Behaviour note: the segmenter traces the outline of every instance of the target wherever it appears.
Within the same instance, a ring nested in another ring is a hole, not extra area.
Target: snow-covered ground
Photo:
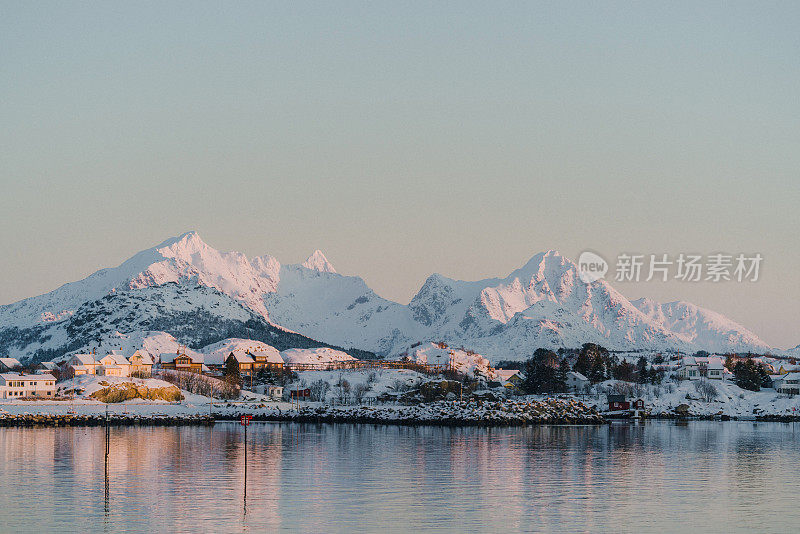
[[[355,358],[345,352],[325,347],[304,349],[290,349],[282,352],[281,355],[285,363],[300,364],[311,364],[328,363],[340,361],[346,361],[355,360]]]
[[[779,416],[800,415],[800,396],[790,396],[778,393],[772,389],[763,389],[758,392],[745,390],[728,381],[708,380],[702,381],[716,390],[716,398],[710,401],[705,400],[695,385],[698,381],[689,380],[678,382],[667,381],[660,385],[638,385],[622,383],[618,381],[610,380],[597,385],[598,390],[606,389],[611,392],[629,390],[628,398],[644,398],[647,409],[654,415],[674,414],[675,408],[683,404],[689,405],[689,415],[700,416],[722,415],[739,418],[772,415]],[[584,402],[603,410],[607,407],[605,394],[586,397]]]
[[[449,366],[461,373],[470,376],[475,376],[476,372],[487,378],[496,378],[496,373],[490,367],[490,363],[488,359],[479,354],[449,347],[445,345],[434,343],[425,343],[409,350],[408,354],[412,361],[422,364]]]

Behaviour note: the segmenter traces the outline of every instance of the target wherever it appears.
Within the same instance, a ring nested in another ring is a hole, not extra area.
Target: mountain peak
[[[336,271],[332,265],[327,259],[320,249],[316,249],[302,264],[303,267],[320,272],[336,273]]]

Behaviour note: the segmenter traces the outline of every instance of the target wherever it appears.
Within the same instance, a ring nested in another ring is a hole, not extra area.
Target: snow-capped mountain
[[[290,342],[278,343],[280,349],[315,346],[313,339],[338,347],[363,349],[385,355],[396,355],[416,341],[441,341],[468,348],[494,359],[523,359],[539,347],[576,347],[590,341],[613,349],[743,351],[763,352],[770,348],[753,333],[717,313],[684,302],[661,304],[644,299],[632,303],[603,280],[586,284],[579,278],[577,264],[554,251],[539,254],[506,277],[466,282],[432,274],[407,306],[379,297],[360,277],[339,275],[321,251],[315,251],[303,264],[283,265],[268,254],[250,259],[238,252],[220,252],[209,246],[193,231],[139,253],[116,268],[104,269],[80,281],[69,283],[49,293],[0,307],[0,352],[24,358],[36,355],[37,359],[95,340],[99,343],[114,335],[151,330],[165,331],[192,347],[230,337],[287,336],[301,334]],[[277,346],[271,337],[261,340]]]
[[[691,345],[702,346],[706,350],[712,352],[722,352],[729,351],[732,346],[738,350],[752,350],[756,352],[762,352],[769,351],[770,347],[749,330],[718,313],[684,301],[677,301],[664,304],[660,304],[650,299],[643,298],[631,302],[635,306],[656,323],[663,326]]]

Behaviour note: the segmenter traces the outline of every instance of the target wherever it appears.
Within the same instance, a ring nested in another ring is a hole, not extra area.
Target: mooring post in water
[[[105,488],[104,497],[104,509],[106,516],[109,514],[109,480],[108,467],[110,447],[110,431],[108,407],[106,405],[105,422],[105,455],[104,462],[104,484]]]
[[[244,512],[246,515],[246,491],[247,469],[247,428],[253,416],[249,415],[241,415],[241,423],[244,428],[244,467],[243,490],[243,500]]]

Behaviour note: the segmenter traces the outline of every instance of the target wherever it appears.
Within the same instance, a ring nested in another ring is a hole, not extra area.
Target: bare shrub
[[[324,401],[327,393],[331,385],[326,380],[319,379],[311,384],[310,387],[311,400],[319,402]]]
[[[153,377],[169,382],[190,393],[213,397],[221,399],[235,399],[239,397],[240,389],[238,385],[196,373],[173,370],[161,370]]]
[[[357,384],[353,389],[353,398],[356,404],[360,404],[363,400],[367,392],[371,389],[369,385],[361,383],[363,384]]]
[[[694,386],[696,391],[705,402],[710,402],[717,398],[718,394],[716,386],[710,382],[706,380],[698,380],[694,382]]]

